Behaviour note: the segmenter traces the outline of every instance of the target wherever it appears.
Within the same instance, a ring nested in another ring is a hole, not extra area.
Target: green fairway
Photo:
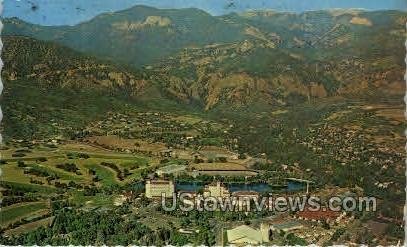
[[[30,203],[24,203],[18,204],[3,208],[0,212],[0,219],[2,227],[3,227],[16,220],[31,215],[36,212],[47,208],[47,206],[45,202],[34,202]]]
[[[32,231],[42,226],[47,227],[45,226],[49,226],[55,217],[53,216],[51,217],[50,217],[36,221],[21,225],[21,226],[8,230],[5,233],[8,235],[18,235],[27,232]]]
[[[119,182],[116,177],[116,175],[114,171],[106,167],[96,164],[86,164],[85,167],[95,170],[96,174],[100,180],[99,182],[105,186],[116,185],[114,184],[119,184]]]
[[[30,178],[29,180],[29,176],[27,176],[23,173],[23,169],[22,169],[16,166],[18,165],[12,164],[6,164],[8,165],[3,165],[1,168],[3,173],[2,177],[2,181],[6,181],[20,183],[25,183],[29,184]]]
[[[37,180],[41,180],[44,184],[41,186],[48,186],[45,178],[41,177],[24,174],[24,170],[25,168],[19,167],[14,163],[5,165],[1,167],[4,173],[3,178],[2,176],[3,181],[20,183],[23,184],[30,184],[30,177],[34,177]],[[53,166],[49,164],[44,163],[42,164],[27,164],[27,167],[31,167],[37,170],[45,171],[49,174],[53,174],[57,175],[60,179],[59,180],[68,182],[66,181],[82,182],[85,178],[75,174],[64,171]]]
[[[10,181],[6,181],[2,180],[0,184],[7,187],[11,187],[14,191],[33,192],[38,192],[45,193],[49,194],[50,193],[56,192],[57,190],[56,188],[45,185],[41,185],[26,183],[22,183]]]
[[[62,180],[69,181],[71,180],[77,182],[84,180],[81,176],[71,173],[65,171],[52,166],[53,165],[47,164],[36,164],[38,165],[33,165],[33,167],[36,167],[40,169],[44,169],[45,170],[51,174],[55,174]]]
[[[147,158],[141,157],[134,157],[134,160],[129,161],[127,160],[119,163],[118,165],[122,166],[120,167],[131,169],[135,167],[135,168],[144,167],[142,166],[147,166],[148,164],[149,163]]]
[[[97,194],[93,196],[86,196],[80,191],[72,191],[71,194],[70,198],[70,202],[76,205],[81,206],[108,206],[108,207],[113,205],[113,196],[111,195]]]

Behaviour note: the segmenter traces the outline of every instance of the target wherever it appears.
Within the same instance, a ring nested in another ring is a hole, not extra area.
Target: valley
[[[402,148],[404,124],[400,117],[402,106],[389,105],[385,103],[370,105],[357,103],[325,108],[321,107],[316,116],[309,114],[302,116],[306,109],[289,109],[285,112],[269,116],[260,113],[245,125],[230,116],[226,119],[214,121],[211,116],[197,115],[175,115],[162,112],[139,112],[109,113],[102,119],[91,123],[68,139],[64,136],[28,141],[13,139],[6,140],[2,149],[2,172],[3,202],[15,206],[15,202],[30,206],[30,200],[46,202],[48,212],[38,211],[39,216],[22,218],[20,212],[3,227],[6,236],[27,231],[20,228],[35,229],[47,220],[59,211],[52,205],[63,202],[81,211],[115,211],[127,204],[141,215],[145,207],[138,204],[142,198],[143,187],[138,187],[146,180],[157,176],[178,181],[207,183],[215,179],[230,183],[266,183],[272,186],[273,193],[286,193],[278,187],[285,183],[285,178],[294,177],[317,181],[312,190],[319,193],[331,188],[339,188],[344,191],[352,191],[380,198],[380,210],[374,215],[357,216],[353,223],[363,227],[368,220],[375,222],[383,217],[388,218],[388,228],[402,219],[402,202],[404,181],[403,162],[404,153]],[[183,223],[176,219],[162,215],[155,205],[149,217],[165,218],[163,225],[171,222],[181,228]],[[155,219],[141,221],[156,231]],[[226,219],[210,216],[233,225],[236,219]],[[240,215],[239,219],[253,219],[259,216]],[[366,120],[365,115],[378,119],[370,122]],[[281,125],[287,118],[291,119],[290,125]],[[398,202],[400,206],[388,205],[389,201]],[[313,109],[322,106],[309,105]],[[302,190],[293,193],[303,194]],[[337,112],[338,108],[347,110]],[[387,117],[382,116],[384,109]],[[171,172],[179,168],[180,172]],[[30,226],[37,222],[37,227]],[[161,174],[161,170],[169,172]],[[394,208],[389,212],[388,207]],[[348,231],[357,229],[353,227]]]

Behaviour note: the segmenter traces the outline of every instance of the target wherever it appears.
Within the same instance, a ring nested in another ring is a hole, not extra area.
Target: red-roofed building
[[[321,208],[320,210],[316,211],[312,211],[308,209],[305,208],[304,211],[300,211],[296,213],[296,217],[300,219],[305,220],[320,222],[326,221],[327,222],[331,222],[336,220],[341,216],[341,212],[333,211],[326,208]]]

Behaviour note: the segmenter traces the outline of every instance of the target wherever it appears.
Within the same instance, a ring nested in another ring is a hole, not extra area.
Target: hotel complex
[[[218,198],[219,197],[223,198],[231,196],[230,195],[230,193],[226,186],[224,186],[221,182],[218,182],[210,184],[204,187],[204,197],[209,197],[209,196]]]
[[[146,180],[145,191],[145,196],[148,198],[161,198],[164,193],[166,198],[170,198],[172,197],[174,192],[175,192],[175,187],[173,181],[161,180],[148,180],[147,182]]]

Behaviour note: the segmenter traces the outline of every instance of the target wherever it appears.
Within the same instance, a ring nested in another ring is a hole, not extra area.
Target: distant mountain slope
[[[332,96],[351,97],[371,97],[378,94],[385,95],[404,95],[405,85],[403,78],[404,72],[404,42],[406,35],[404,26],[407,16],[400,12],[394,11],[381,12],[382,16],[375,12],[334,12],[320,11],[299,15],[287,13],[259,12],[247,13],[243,16],[233,15],[221,17],[226,21],[237,23],[250,23],[251,27],[258,26],[257,34],[269,38],[247,40],[230,44],[213,45],[194,49],[187,49],[175,56],[153,67],[157,75],[164,76],[160,80],[166,83],[165,89],[176,98],[203,102],[206,109],[211,109],[219,105],[234,106],[255,104],[260,106],[294,104],[317,98],[324,98]],[[273,38],[278,47],[273,49],[269,43]],[[259,32],[267,29],[276,33]]]
[[[25,23],[17,19],[6,19],[3,35],[18,34],[61,43],[74,49],[127,65],[144,65],[143,76],[110,65],[74,63],[80,56],[71,51],[66,56],[68,61],[58,60],[51,65],[43,61],[54,61],[45,53],[35,59],[33,51],[42,49],[25,43],[15,44],[12,53],[8,54],[6,45],[4,54],[12,64],[12,55],[17,52],[18,47],[25,47],[25,53],[18,57],[22,65],[16,62],[13,66],[21,66],[30,61],[37,63],[29,68],[28,76],[35,75],[52,83],[60,83],[63,87],[76,85],[102,88],[119,89],[126,94],[139,97],[140,93],[147,101],[151,96],[175,99],[183,103],[199,105],[208,110],[221,106],[228,108],[254,105],[264,109],[276,105],[281,106],[329,97],[371,97],[376,94],[404,94],[404,49],[406,13],[397,11],[364,12],[359,10],[312,11],[301,14],[259,11],[215,17],[197,9],[163,10],[142,6],[138,6],[121,12],[103,14],[90,21],[71,27],[44,27]],[[13,78],[20,69],[14,70],[6,69],[6,76]],[[66,49],[56,49],[54,54],[66,54]],[[61,71],[59,66],[63,66],[65,70]]]
[[[17,19],[8,19],[4,21],[5,26],[3,34],[8,35],[24,35],[45,40],[54,40],[72,48],[98,56],[133,65],[141,65],[153,62],[170,55],[185,47],[199,46],[207,44],[229,42],[243,39],[244,35],[238,27],[226,23],[198,9],[163,10],[142,6],[137,6],[130,9],[114,13],[103,14],[89,21],[72,27],[68,26],[54,27],[44,27],[23,22]]]
[[[364,34],[368,34],[374,32],[379,32],[387,29],[403,31],[405,23],[407,19],[407,13],[399,11],[379,11],[369,12],[349,9],[351,10],[336,10],[312,11],[299,14],[269,11],[255,11],[239,14],[233,14],[221,17],[224,20],[229,23],[244,23],[250,26],[255,27],[262,32],[265,36],[276,37],[280,39],[282,47],[289,48],[299,47],[330,48],[340,47],[347,43],[361,39],[365,42],[370,42]]]
[[[143,94],[143,90],[150,86],[143,77],[142,73],[134,70],[127,70],[82,54],[54,43],[39,41],[31,38],[11,36],[2,36],[4,46],[2,56],[5,66],[3,73],[3,78],[10,82],[17,80],[31,80],[40,83],[44,86],[49,87],[80,88],[79,89],[87,88],[98,89],[113,92],[127,93],[131,95]]]
[[[62,135],[72,136],[90,122],[103,117],[109,111],[124,111],[138,107],[142,109],[159,104],[164,105],[170,111],[173,103],[161,97],[160,92],[154,84],[145,79],[145,75],[139,71],[126,69],[95,59],[54,43],[36,40],[31,38],[3,36],[2,40],[4,44],[2,55],[4,66],[2,73],[4,88],[1,104],[4,118],[2,122],[1,131],[4,138],[29,138],[34,139]]]
[[[399,38],[404,38],[402,34],[406,17],[406,13],[398,11],[387,11],[365,12],[358,10],[313,11],[300,14],[268,11],[254,11],[241,14],[233,14],[217,17],[198,9],[159,9],[143,6],[136,6],[127,10],[111,13],[102,14],[89,21],[73,26],[46,27],[27,23],[15,18],[4,19],[3,35],[23,35],[38,39],[55,41],[80,51],[122,63],[139,66],[158,62],[162,59],[173,55],[185,48],[196,48],[209,45],[241,42],[245,40],[260,40],[269,48],[345,48],[350,44],[355,42],[361,44],[366,42],[370,43],[369,36],[373,33],[391,30],[399,34],[392,33]]]

